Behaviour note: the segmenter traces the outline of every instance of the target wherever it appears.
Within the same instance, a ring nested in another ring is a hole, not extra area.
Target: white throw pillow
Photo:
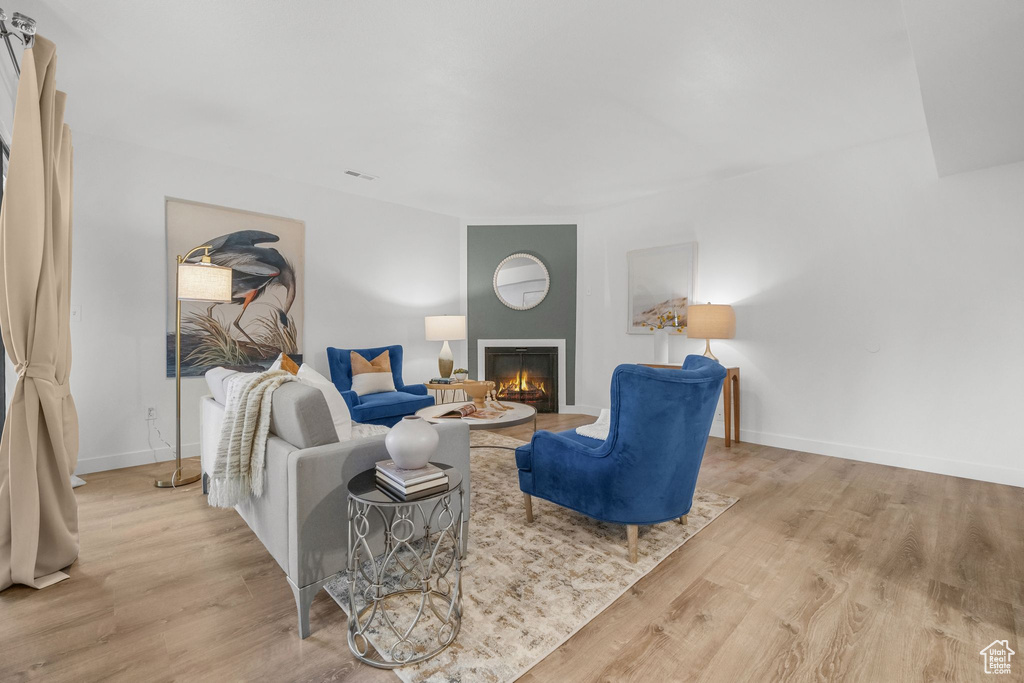
[[[282,352],[268,368],[266,372],[276,371],[280,371],[284,354]]]
[[[299,381],[309,386],[320,390],[324,397],[337,433],[339,441],[346,441],[352,439],[352,421],[347,404],[333,383],[307,364],[303,363],[300,367],[297,376]]]
[[[396,390],[392,374],[389,372],[368,372],[353,376],[352,381],[352,390],[359,396],[370,394],[386,392],[395,392]]]
[[[238,371],[222,367],[216,367],[209,370],[205,375],[206,380],[212,396],[216,402],[222,405],[226,405],[226,382],[229,377],[236,375]]]

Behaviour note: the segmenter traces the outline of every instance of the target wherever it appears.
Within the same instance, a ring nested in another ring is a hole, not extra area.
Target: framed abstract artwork
[[[638,250],[628,251],[627,334],[653,334],[653,327],[686,327],[687,308],[694,295],[696,275],[696,261],[697,243],[686,243]]]
[[[302,221],[167,197],[165,207],[167,251],[166,325],[165,350],[167,377],[175,377],[175,258],[203,245],[210,245],[209,255],[214,264],[232,268],[232,301],[228,303],[207,303],[182,301],[182,341],[181,364],[182,376],[201,376],[210,368],[221,366],[252,370],[267,369],[282,351],[301,363],[303,325],[304,225]],[[201,249],[187,260],[197,263],[203,254]]]

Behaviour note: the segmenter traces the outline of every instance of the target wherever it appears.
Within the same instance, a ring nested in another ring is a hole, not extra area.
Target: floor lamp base
[[[201,473],[192,474],[184,468],[180,468],[165,478],[157,479],[153,482],[157,488],[171,488],[183,486],[197,482],[202,477]]]

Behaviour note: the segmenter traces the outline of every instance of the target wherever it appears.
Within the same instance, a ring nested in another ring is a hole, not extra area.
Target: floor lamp
[[[175,335],[176,399],[176,432],[175,455],[176,468],[169,478],[155,480],[155,486],[159,488],[171,488],[196,482],[201,477],[201,473],[185,475],[182,469],[181,444],[181,301],[228,303],[232,301],[232,268],[214,265],[209,256],[210,245],[203,245],[190,250],[186,255],[177,257],[176,278],[176,326]],[[186,260],[199,250],[206,250],[199,263],[190,263]]]

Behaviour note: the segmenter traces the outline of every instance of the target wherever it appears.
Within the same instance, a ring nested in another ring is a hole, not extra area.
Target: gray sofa
[[[266,451],[265,484],[262,496],[235,507],[237,511],[285,572],[297,604],[300,638],[306,638],[310,633],[309,608],[315,595],[329,579],[347,566],[347,484],[355,476],[381,460],[389,458],[382,435],[339,442],[323,395],[316,389],[294,381],[280,386],[273,395],[271,427]],[[468,426],[457,421],[436,426],[440,439],[438,451],[433,460],[453,466],[462,473],[466,508],[461,510],[463,553],[468,547],[470,486]],[[204,490],[213,467],[224,409],[211,395],[201,399],[201,434],[200,443]],[[377,528],[372,529],[371,547],[375,553],[383,549],[383,531],[380,521],[376,521]]]

